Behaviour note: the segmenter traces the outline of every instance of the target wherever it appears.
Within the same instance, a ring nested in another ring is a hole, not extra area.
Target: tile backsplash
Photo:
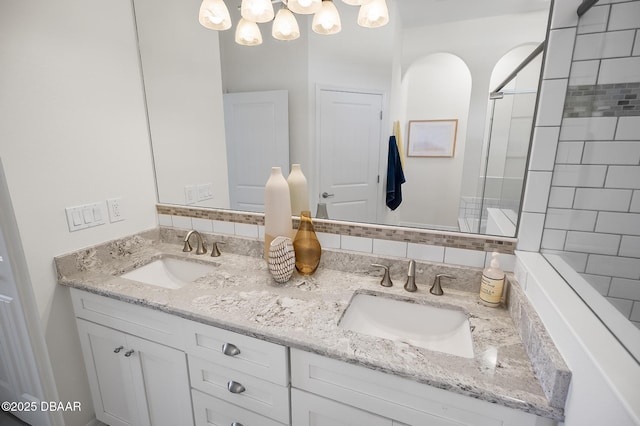
[[[494,251],[500,253],[501,266],[507,271],[512,271],[515,261],[514,252],[516,240],[512,238],[497,237],[426,230],[314,219],[314,228],[323,247],[362,253],[460,265],[480,268],[486,265]],[[187,229],[194,229],[206,232],[255,238],[264,238],[264,215],[259,213],[242,213],[224,210],[218,210],[158,204],[157,209],[159,225]],[[295,219],[293,227],[298,227]]]
[[[544,74],[545,84],[560,88],[566,85],[566,90],[553,94],[541,94],[541,105],[555,106],[554,114],[542,114],[548,120],[536,124],[529,179],[539,177],[544,173],[552,175],[550,184],[527,187],[525,198],[532,201],[525,204],[518,249],[535,251],[538,243],[543,251],[558,254],[633,322],[640,327],[640,0],[602,0],[576,22],[572,20],[552,27],[550,40],[561,39],[562,54],[571,57],[570,67]],[[523,231],[543,222],[542,240],[529,239]],[[555,114],[558,105],[562,106],[561,122]],[[553,168],[549,167],[554,150],[555,156]],[[545,207],[544,193],[549,193]]]

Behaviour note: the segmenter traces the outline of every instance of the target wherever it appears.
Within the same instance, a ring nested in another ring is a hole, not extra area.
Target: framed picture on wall
[[[458,119],[448,119],[446,120],[415,120],[409,121],[408,142],[407,156],[412,157],[454,157]]]

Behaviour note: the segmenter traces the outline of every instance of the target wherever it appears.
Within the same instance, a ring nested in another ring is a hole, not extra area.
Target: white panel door
[[[10,233],[9,228],[10,224],[9,215],[13,214],[1,164],[0,165],[0,237],[0,401],[28,404],[30,409],[14,410],[15,406],[10,411],[17,417],[30,424],[47,426],[51,423],[49,413],[40,409],[40,404],[44,397],[42,386],[38,375],[38,371],[26,321],[17,286],[15,270],[15,260],[10,257],[16,255],[18,245],[9,239]],[[5,243],[5,234],[7,238]]]
[[[381,142],[382,94],[358,93],[320,89],[318,125],[320,191],[319,202],[327,204],[328,215],[330,219],[366,222],[376,222],[378,205],[379,165]]]
[[[224,94],[224,106],[230,200],[231,209],[245,211],[264,212],[264,188],[272,167],[277,166],[281,167],[285,178],[289,171],[289,149],[288,94],[286,90],[234,93]]]

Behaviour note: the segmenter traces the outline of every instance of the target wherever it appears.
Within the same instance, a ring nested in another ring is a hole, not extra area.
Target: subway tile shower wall
[[[541,245],[544,252],[557,251],[566,261],[636,325],[640,324],[640,1],[617,1],[602,0],[581,18],[576,28],[574,49],[559,134]]]

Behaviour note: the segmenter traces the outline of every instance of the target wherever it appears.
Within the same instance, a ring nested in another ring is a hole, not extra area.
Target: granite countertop
[[[396,275],[393,288],[380,287],[380,271],[369,267],[346,272],[322,265],[314,275],[306,277],[295,274],[288,283],[278,284],[271,278],[265,261],[255,255],[257,250],[247,251],[251,256],[230,253],[224,250],[221,257],[199,256],[192,253],[183,253],[179,244],[163,242],[159,239],[138,235],[55,258],[59,283],[127,302],[139,304],[192,320],[370,368],[423,383],[431,386],[557,420],[563,420],[563,403],[550,403],[543,390],[508,309],[486,307],[479,303],[477,293],[449,288],[443,280],[444,296],[430,295],[428,283],[416,280],[419,290],[415,293],[405,292]],[[467,314],[472,330],[474,358],[465,358],[420,348],[403,343],[366,335],[338,327],[339,321],[354,294],[358,292],[383,295],[437,306],[462,308]],[[214,271],[179,289],[167,289],[122,278],[117,276],[164,256],[187,259],[216,266]]]

